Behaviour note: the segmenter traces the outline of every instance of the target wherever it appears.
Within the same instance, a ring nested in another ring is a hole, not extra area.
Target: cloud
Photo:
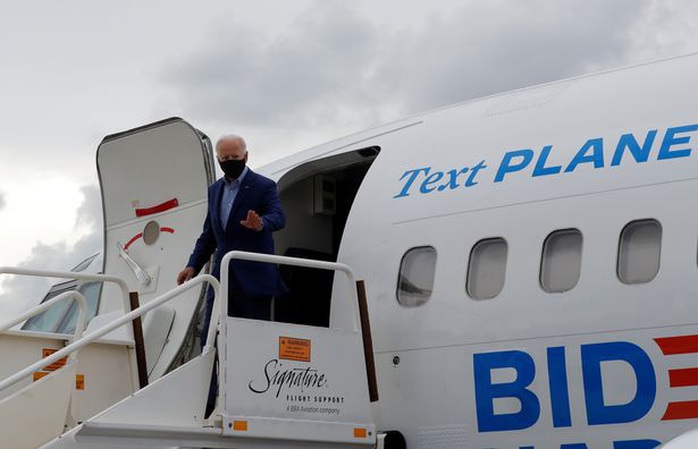
[[[241,24],[230,25],[227,20],[223,28],[210,36],[201,49],[167,71],[166,82],[176,89],[188,109],[207,119],[228,123],[294,125],[299,123],[312,124],[343,113],[348,107],[362,105],[372,96],[365,83],[372,78],[371,67],[365,63],[376,61],[380,52],[379,34],[373,26],[348,7],[337,4],[317,3],[285,30],[269,38]]]
[[[5,195],[4,193],[0,192],[0,210],[1,210],[6,206],[6,202]]]
[[[555,2],[543,1],[492,0],[487,2],[471,2],[447,15],[428,15],[422,26],[396,29],[379,26],[355,9],[333,2],[316,2],[288,28],[268,37],[241,24],[230,25],[211,35],[201,48],[167,70],[165,78],[186,113],[210,122],[284,129],[319,128],[348,123],[366,125],[481,96],[627,64],[640,54],[637,47],[648,48],[649,43],[636,40],[664,19],[678,15],[677,11],[657,13],[659,2],[648,0],[570,0]],[[658,46],[642,56],[655,55],[664,47]]]
[[[19,264],[20,267],[60,271],[68,271],[87,257],[102,250],[103,241],[102,236],[101,199],[98,186],[90,185],[81,188],[84,199],[77,212],[76,225],[82,232],[83,236],[73,243],[64,241],[49,245],[40,242],[35,245],[28,258]],[[4,276],[0,281],[2,292],[0,296],[0,317],[8,318],[34,306],[43,298],[50,286],[60,281],[59,280],[17,276],[8,277]]]
[[[633,57],[638,60],[648,60],[660,57],[666,57],[698,51],[698,3],[691,0],[652,0],[644,9],[642,14],[635,23],[633,27],[628,30],[634,44]]]
[[[411,112],[568,77],[625,64],[631,44],[630,37],[624,32],[637,18],[647,3],[630,0],[602,1],[597,0],[587,1],[571,0],[560,2],[537,0],[525,2],[501,0],[476,3],[461,9],[447,18],[432,19],[422,32],[405,35],[390,54],[381,60],[381,78],[397,83],[398,99],[402,98],[405,111]]]
[[[99,187],[95,185],[89,185],[79,188],[84,197],[83,201],[77,211],[76,226],[80,226],[87,227],[92,230],[92,234],[101,236],[102,226],[102,202],[101,193]]]

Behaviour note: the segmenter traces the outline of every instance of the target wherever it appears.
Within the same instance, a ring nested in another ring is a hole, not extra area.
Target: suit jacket
[[[187,265],[199,272],[215,251],[215,258],[213,276],[220,279],[220,262],[226,253],[233,250],[238,250],[270,254],[274,254],[273,232],[285,227],[285,215],[280,202],[275,182],[248,169],[247,173],[243,179],[229,215],[226,228],[221,227],[220,206],[225,182],[223,178],[216,181],[208,190],[208,213],[203,226],[203,231],[196,243]],[[281,295],[287,291],[280,278],[277,266],[272,264],[234,260],[230,264],[231,279],[246,296]],[[246,218],[248,210],[254,210],[261,216],[264,223],[264,228],[260,231],[249,230],[239,223]]]

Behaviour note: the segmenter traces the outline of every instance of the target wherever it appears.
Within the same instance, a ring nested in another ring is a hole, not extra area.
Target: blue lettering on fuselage
[[[615,441],[611,444],[613,445],[603,449],[652,449],[662,444],[658,441],[650,439],[643,439],[641,440],[621,440]],[[564,443],[559,446],[559,449],[597,449],[589,446],[586,443]],[[537,449],[537,446],[519,446],[519,449]]]
[[[405,171],[399,180],[404,183],[400,192],[393,198],[399,198],[409,196],[413,185],[418,193],[424,194],[428,194],[435,191],[454,190],[460,187],[467,188],[478,184],[477,178],[478,174],[482,169],[486,168],[484,160],[471,167],[462,167],[444,171],[432,170],[432,167],[422,167]]]
[[[536,359],[525,350],[506,350],[473,354],[473,373],[475,408],[478,432],[483,433],[520,431],[534,428],[541,420],[551,419],[553,428],[573,427],[571,398],[568,379],[567,347],[563,346],[551,346],[545,350],[547,373],[537,373]],[[576,410],[585,409],[585,416],[577,416],[578,421],[591,428],[595,426],[634,423],[648,416],[656,401],[658,380],[652,361],[646,351],[635,343],[624,341],[581,344],[579,348],[582,387],[583,409],[577,404]],[[605,395],[603,370],[606,365],[625,365],[629,377],[623,381],[635,385],[634,395],[623,403],[610,403],[608,395],[608,386]],[[618,439],[608,444],[614,449],[653,449],[661,443],[653,439]],[[668,347],[698,343],[698,335],[673,337],[663,340],[671,340]],[[556,446],[562,449],[597,449],[584,442],[569,441]],[[502,370],[511,373],[505,381],[495,381],[493,373]],[[540,383],[540,379],[547,379],[548,396],[539,390],[545,385]],[[520,445],[518,449],[534,449],[538,446]],[[509,404],[506,409],[500,406],[505,403]],[[543,427],[550,425],[544,422]]]
[[[486,432],[524,429],[532,426],[538,421],[540,414],[540,404],[537,396],[527,388],[533,381],[535,377],[535,364],[533,358],[528,354],[522,351],[505,351],[501,352],[474,355],[474,374],[476,403],[479,432]],[[519,412],[496,414],[494,410],[494,400],[501,398],[516,398],[521,406]],[[514,368],[517,374],[516,380],[508,383],[493,383],[491,377],[491,370],[502,368]]]
[[[648,355],[637,345],[627,342],[607,343],[581,345],[582,370],[588,425],[627,423],[637,421],[646,415],[654,403],[656,392],[656,377],[652,363]],[[637,385],[635,397],[626,404],[616,405],[606,405],[604,401],[602,385],[601,363],[609,361],[623,362],[629,365],[634,372]]]
[[[521,148],[505,152],[498,163],[493,165],[496,169],[492,175],[487,176],[486,172],[490,165],[485,159],[477,163],[455,167],[438,168],[427,166],[409,169],[403,172],[399,179],[400,187],[399,192],[393,198],[404,198],[414,194],[425,195],[473,187],[486,182],[502,183],[511,178],[525,176],[534,179],[544,177],[569,175],[578,171],[599,170],[618,167],[624,164],[643,164],[653,160],[662,161],[691,157],[693,150],[698,123],[668,128],[661,134],[659,129],[652,129],[643,133],[626,133],[613,140],[602,137],[595,137],[587,139],[568,161],[559,161],[560,156],[568,152],[556,152],[556,148],[550,144],[542,146],[539,150],[535,148]]]
[[[565,173],[573,172],[577,167],[578,165],[586,163],[593,163],[594,168],[604,168],[603,139],[599,138],[595,138],[587,141],[577,153],[569,164],[565,169]]]
[[[544,146],[537,157],[532,149],[516,150],[506,152],[498,167],[494,182],[502,182],[508,174],[519,172],[530,166],[535,159],[536,164],[531,176],[535,177],[561,173],[561,166],[544,167],[552,149],[552,145]],[[623,158],[624,154],[629,153],[636,163],[643,163],[648,161],[652,147],[656,140],[657,129],[649,131],[641,141],[633,134],[623,134],[615,146],[610,166],[617,166],[629,158]],[[691,147],[685,145],[689,144],[692,136],[688,134],[698,130],[698,125],[688,125],[679,127],[667,128],[657,154],[657,160],[662,160],[689,157],[692,151]],[[576,153],[564,169],[564,173],[571,173],[583,166],[589,165],[596,169],[600,169],[606,167],[605,154],[605,143],[603,138],[593,138],[587,140]]]
[[[637,421],[646,415],[654,403],[656,395],[656,376],[649,356],[638,346],[629,342],[612,342],[581,345],[581,361],[585,402],[588,425],[627,423]],[[474,381],[477,419],[479,432],[519,430],[535,425],[540,417],[541,405],[538,396],[529,388],[535,377],[535,363],[532,356],[522,351],[502,351],[473,355]],[[564,347],[552,347],[547,350],[552,421],[554,427],[571,427],[571,411],[565,363]],[[601,369],[602,364],[610,361],[626,363],[634,373],[637,387],[635,397],[625,404],[607,405],[603,396]],[[494,399],[514,398],[520,405],[519,411],[514,413],[495,413]],[[493,383],[491,376],[493,369],[512,369],[517,377],[509,383]]]
[[[494,180],[494,182],[501,182],[507,173],[514,172],[522,170],[530,164],[533,159],[535,154],[533,150],[529,149],[519,149],[521,150],[511,151],[506,153],[500,165]]]
[[[650,154],[651,148],[654,142],[658,130],[651,130],[648,133],[641,147],[636,137],[632,134],[624,134],[620,138],[612,159],[611,166],[616,166],[620,165],[626,149],[629,150],[634,159],[638,163],[643,163],[648,161]]]

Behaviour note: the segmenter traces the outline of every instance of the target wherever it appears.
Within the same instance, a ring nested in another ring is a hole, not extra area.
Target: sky
[[[250,166],[254,167],[332,139],[432,108],[500,92],[607,69],[698,51],[698,2],[688,0],[355,0],[348,2],[325,0],[209,0],[202,2],[175,0],[96,2],[91,0],[32,0],[4,4],[0,28],[0,265],[66,270],[102,248],[101,202],[95,164],[96,149],[104,136],[172,116],[182,117],[214,139],[229,132],[245,136],[250,150]],[[3,275],[0,279],[0,319],[38,303],[51,283]]]

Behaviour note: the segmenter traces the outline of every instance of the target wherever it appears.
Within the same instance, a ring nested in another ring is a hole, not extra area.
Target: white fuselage
[[[117,394],[101,360],[85,349],[77,370],[83,380],[55,413],[56,430],[36,440],[46,442],[71,425],[68,438],[53,440],[55,447],[87,447],[81,436],[103,431],[109,445],[150,424],[155,437],[169,442],[176,425],[201,439],[199,446],[231,447],[252,437],[290,448],[312,440],[333,448],[349,442],[356,447],[373,446],[378,432],[400,431],[410,448],[539,449],[650,449],[698,426],[698,167],[698,94],[694,86],[698,71],[698,54],[567,80],[443,108],[327,143],[256,170],[277,181],[288,224],[275,235],[277,252],[288,256],[341,262],[366,283],[379,397],[369,410],[352,283],[294,268],[282,272],[290,293],[274,301],[274,324],[231,318],[221,322],[221,341],[234,350],[220,353],[223,427],[205,427],[202,417],[213,357],[211,350],[188,361],[196,351],[196,320],[205,292],[198,286],[144,317],[146,365],[135,360],[133,337],[111,335],[127,376],[110,369],[110,374],[129,381]],[[119,276],[144,304],[169,294],[199,232],[208,208],[207,188],[213,180],[213,153],[207,137],[180,119],[173,118],[105,138],[97,154],[105,208],[105,272]],[[4,333],[3,345],[17,351],[6,376],[39,357],[39,349],[57,349],[67,337],[23,334]],[[127,292],[105,285],[93,329],[124,313]],[[317,381],[291,381],[282,395],[278,378],[292,372],[317,375]],[[135,385],[138,362],[153,383],[144,389]],[[285,350],[282,342],[296,342],[302,358]],[[317,420],[328,433],[308,436]],[[27,392],[45,385],[26,378]],[[279,389],[267,395],[273,378]],[[30,394],[18,398],[30,405]],[[6,398],[4,412],[13,415]]]
[[[698,425],[698,375],[689,369],[698,365],[698,315],[697,216],[694,205],[698,194],[698,97],[693,86],[698,67],[696,55],[512,92],[432,112],[313,149],[267,168],[268,173],[283,181],[284,169],[368,146],[381,148],[356,195],[342,238],[339,261],[350,265],[367,284],[381,400],[374,407],[378,429],[402,431],[409,447],[539,448],[650,448]],[[434,273],[431,294],[422,294],[422,305],[408,307],[398,301],[405,261],[413,248],[427,248],[427,256],[408,261],[404,269],[422,280]],[[478,242],[504,242],[505,252],[482,262]],[[567,240],[546,252],[546,239],[570,230],[575,234],[574,247],[565,247]],[[484,298],[471,293],[476,280],[485,288]],[[560,278],[550,286],[546,275]],[[344,311],[332,308],[333,317]]]

